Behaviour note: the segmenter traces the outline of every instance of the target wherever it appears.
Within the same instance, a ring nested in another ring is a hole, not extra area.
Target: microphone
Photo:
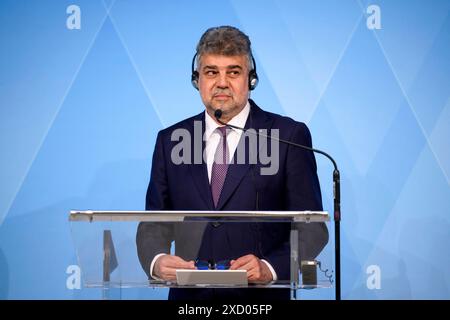
[[[292,146],[300,148],[317,153],[321,154],[328,158],[332,163],[334,168],[333,175],[333,191],[334,205],[335,239],[335,258],[336,280],[336,300],[341,300],[341,292],[340,269],[340,222],[341,218],[340,201],[340,173],[336,161],[327,153],[321,150],[313,148],[282,139],[266,135],[256,131],[255,134],[262,137],[272,139],[286,144]],[[217,121],[221,124],[228,127],[240,130],[246,132],[247,130],[243,128],[225,123],[222,121],[220,119],[223,113],[221,109],[215,109],[214,115]]]
[[[214,113],[214,115],[217,121],[222,124],[225,125],[227,124],[223,123],[219,120],[221,117],[223,113],[221,109],[216,109]]]

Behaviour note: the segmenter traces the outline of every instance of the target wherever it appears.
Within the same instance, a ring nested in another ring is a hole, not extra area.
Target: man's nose
[[[227,75],[224,73],[220,73],[217,79],[216,87],[217,86],[219,88],[227,88],[228,86],[228,82]]]

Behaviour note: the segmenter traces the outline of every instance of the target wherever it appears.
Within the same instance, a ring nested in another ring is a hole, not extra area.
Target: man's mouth
[[[214,95],[214,98],[219,100],[223,100],[227,99],[231,97],[230,95],[222,94],[216,94],[218,95]]]

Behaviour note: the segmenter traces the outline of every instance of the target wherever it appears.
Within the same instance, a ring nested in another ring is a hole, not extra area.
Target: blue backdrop
[[[54,298],[58,299],[101,298],[100,291],[66,287],[67,267],[78,264],[67,218],[69,209],[143,210],[154,144],[158,130],[203,110],[200,98],[190,83],[190,63],[199,37],[208,27],[227,24],[236,26],[248,34],[252,42],[261,83],[251,96],[264,109],[289,116],[309,124],[315,147],[327,150],[336,157],[342,176],[342,265],[343,299],[448,299],[450,295],[450,62],[450,1],[285,0],[161,1],[83,0],[35,1],[1,0],[0,8],[0,299]],[[331,166],[327,160],[317,157],[325,210],[332,211]],[[136,290],[123,297],[165,298],[154,290]],[[76,5],[80,12],[79,28],[69,29],[71,18],[70,5]],[[374,265],[380,272],[380,284],[375,288],[368,284]],[[306,293],[304,298],[321,296],[316,293]]]

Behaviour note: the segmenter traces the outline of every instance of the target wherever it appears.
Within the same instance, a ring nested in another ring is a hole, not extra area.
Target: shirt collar
[[[245,125],[250,111],[250,105],[248,101],[247,102],[245,106],[240,112],[240,113],[233,117],[228,123],[235,126],[239,127],[244,128]],[[205,131],[204,135],[206,140],[208,140],[213,132],[219,127],[221,126],[208,114],[206,110],[205,111]],[[231,128],[232,130],[236,130],[237,129]]]

